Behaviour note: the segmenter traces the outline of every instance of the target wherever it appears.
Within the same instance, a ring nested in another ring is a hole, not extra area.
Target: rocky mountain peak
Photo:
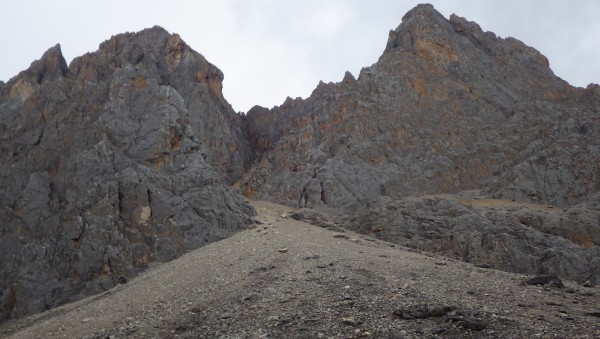
[[[347,71],[346,71],[343,78],[342,82],[348,84],[352,84],[356,82],[356,80],[354,76],[353,76],[351,72]]]
[[[222,89],[223,73],[215,66],[211,64],[201,55],[195,51],[177,34],[171,34],[158,25],[138,32],[119,34],[100,44],[98,51],[74,59],[70,66],[70,73],[75,77],[85,81],[101,81],[115,72],[128,66],[135,66],[138,72],[153,73],[159,83],[167,83],[175,85],[185,82],[197,82],[201,88],[209,89],[221,100],[223,105],[228,106],[222,95]]]
[[[385,51],[400,47],[406,49],[412,49],[416,39],[430,39],[436,35],[441,33],[449,28],[448,20],[430,4],[420,4],[408,12],[403,16],[401,24],[394,30],[390,31]]]
[[[590,139],[588,134],[599,132],[594,123],[598,113],[596,86],[583,90],[574,88],[553,74],[547,59],[536,50],[513,38],[502,38],[455,14],[447,20],[430,5],[419,5],[405,16],[398,27],[390,32],[384,53],[374,65],[362,69],[355,83],[347,74],[341,83],[319,83],[311,95],[304,100],[247,115],[244,120],[245,134],[261,141],[260,159],[243,179],[241,186],[248,196],[302,208],[336,208],[342,216],[341,224],[353,223],[359,230],[391,241],[472,261],[484,261],[497,268],[530,273],[549,272],[581,281],[596,277],[600,272],[600,265],[591,259],[598,251],[597,201],[600,182],[598,175],[598,138]],[[542,255],[546,251],[559,251],[559,255],[550,259]],[[545,215],[547,205],[562,207]],[[485,244],[504,244],[476,246],[482,238]],[[532,258],[526,263],[518,258]],[[545,243],[548,234],[555,236]],[[482,203],[466,203],[482,199]]]
[[[118,34],[100,45],[98,50],[74,59],[68,69],[58,46],[52,48],[30,67],[9,82],[10,90],[0,90],[0,204],[5,207],[0,210],[0,263],[0,321],[37,312],[105,290],[125,281],[154,262],[170,260],[189,250],[225,237],[245,227],[254,211],[242,196],[229,190],[227,184],[241,177],[250,152],[241,133],[241,121],[221,94],[222,72],[178,37],[157,26],[137,33]]]
[[[435,9],[433,5],[425,3],[426,4],[419,4],[412,9],[407,12],[402,18],[401,24],[408,25],[415,21],[426,22],[430,24],[434,24],[436,22],[445,22],[446,20],[442,14]]]
[[[48,49],[42,56],[40,60],[34,61],[26,72],[27,75],[37,83],[41,84],[47,81],[56,80],[57,78],[66,76],[68,69],[67,64],[62,53],[60,44],[56,44],[56,45]]]
[[[62,54],[60,44],[57,44],[46,51],[39,60],[33,61],[28,69],[20,73],[5,84],[9,88],[10,98],[19,100],[23,102],[29,98],[38,91],[40,86],[60,80],[66,76],[68,72],[67,64]]]

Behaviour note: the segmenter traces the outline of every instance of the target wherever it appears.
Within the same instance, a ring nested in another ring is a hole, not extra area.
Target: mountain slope
[[[244,198],[228,189],[227,182],[238,179],[243,173],[244,156],[249,152],[240,133],[239,118],[221,95],[222,72],[179,39],[158,26],[139,32],[118,35],[101,44],[98,51],[77,58],[67,67],[58,45],[50,49],[28,69],[6,83],[0,94],[0,221],[0,321],[38,312],[112,287],[127,280],[153,261],[168,261],[191,249],[230,235],[249,224],[253,211]]]
[[[266,337],[431,337],[531,337],[535,335],[563,337],[600,335],[598,320],[598,288],[583,288],[568,282],[565,288],[521,284],[527,277],[481,268],[436,256],[424,255],[350,232],[333,231],[305,224],[290,218],[298,211],[264,202],[256,202],[255,207],[263,224],[192,252],[148,272],[128,283],[103,294],[38,315],[13,322],[0,330],[0,335],[9,338],[50,337],[73,337],[104,338],[109,336],[139,338],[156,337],[211,338],[220,336],[245,338]]]
[[[599,279],[600,210],[598,203],[600,188],[600,146],[599,141],[600,87],[591,84],[587,89],[575,88],[553,74],[547,59],[534,49],[513,38],[499,38],[490,32],[485,32],[476,24],[454,15],[447,20],[430,5],[419,5],[405,15],[400,26],[390,32],[384,53],[376,63],[362,70],[357,80],[348,72],[340,83],[319,84],[308,99],[290,99],[271,110],[255,106],[244,118],[244,129],[258,160],[241,182],[242,190],[251,198],[266,199],[298,207],[333,207],[341,210],[342,221],[354,229],[413,247],[435,251],[461,259],[491,265],[496,268],[525,273],[552,273],[582,281]],[[479,211],[452,205],[453,201],[431,202],[422,196],[467,192],[479,199],[500,199],[560,207],[565,210],[548,216],[529,210]],[[477,239],[487,239],[472,249]]]

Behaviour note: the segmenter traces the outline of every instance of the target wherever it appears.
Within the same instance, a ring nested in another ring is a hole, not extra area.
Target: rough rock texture
[[[592,275],[598,277],[599,263],[594,257],[599,245],[600,217],[597,202],[600,185],[600,92],[598,84],[576,89],[554,75],[546,58],[534,49],[513,38],[502,39],[457,15],[446,19],[430,5],[419,5],[405,15],[400,26],[390,32],[384,53],[374,65],[363,69],[357,80],[348,72],[340,83],[320,83],[308,99],[287,99],[281,106],[270,109],[255,107],[244,117],[244,130],[258,160],[241,183],[244,194],[252,198],[267,199],[292,206],[313,208],[334,207],[355,218],[347,218],[355,228],[370,233],[379,227],[386,227],[385,239],[515,271],[531,273],[555,272],[564,277],[580,280]],[[567,210],[551,216],[541,216],[529,204],[520,212],[505,210],[505,206],[481,212],[462,208],[456,212],[444,198],[441,205],[423,200],[422,195],[460,192],[466,190],[480,190],[476,197],[483,199],[502,199],[545,206],[550,204]],[[493,239],[498,243],[471,244],[482,239]],[[551,251],[560,253],[554,260]],[[424,231],[434,224],[432,232]]]
[[[547,274],[570,278],[582,283],[587,281],[594,282],[600,275],[600,235],[597,218],[600,210],[578,205],[565,210],[503,200],[497,200],[448,195],[435,195],[422,197],[410,197],[399,199],[384,197],[372,205],[368,212],[352,224],[361,232],[417,249],[438,253],[478,265],[519,273]]]
[[[28,69],[0,87],[0,321],[37,312],[105,290],[125,281],[152,262],[170,260],[189,250],[230,235],[249,224],[253,211],[244,197],[229,190],[226,184],[241,177],[249,150],[241,135],[239,118],[221,94],[222,73],[182,41],[178,35],[171,35],[159,26],[139,32],[118,35],[101,44],[98,51],[77,58],[67,67],[58,45],[50,49]]]
[[[600,287],[585,287],[549,276],[526,276],[489,269],[427,253],[422,253],[348,231],[342,233],[312,226],[286,217],[296,212],[289,208],[262,202],[254,202],[261,225],[191,252],[144,274],[128,283],[96,296],[30,317],[13,321],[0,328],[0,337],[9,339],[38,338],[346,338],[594,338],[600,337]]]

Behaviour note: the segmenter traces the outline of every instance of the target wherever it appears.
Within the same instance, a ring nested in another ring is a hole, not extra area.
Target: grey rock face
[[[413,248],[437,253],[476,264],[512,272],[563,276],[581,283],[600,275],[598,260],[600,235],[598,231],[597,217],[600,211],[591,209],[587,206],[579,206],[564,210],[504,200],[488,199],[449,195],[435,195],[423,197],[410,197],[401,199],[381,198],[360,218],[353,223],[354,228],[368,234]]]
[[[360,220],[369,220],[370,227],[358,224],[353,226],[368,233],[402,211],[414,215],[417,201],[420,205],[426,195],[478,190],[477,198],[513,200],[526,204],[520,217],[502,207],[482,215],[469,211],[460,212],[463,217],[454,216],[437,204],[424,208],[418,218],[393,220],[385,239],[474,261],[482,260],[497,268],[534,274],[553,271],[561,276],[579,280],[588,275],[598,275],[598,262],[591,253],[597,253],[600,212],[592,206],[600,189],[600,151],[599,136],[600,92],[596,84],[584,89],[572,87],[552,73],[547,59],[534,49],[513,38],[501,38],[454,14],[447,20],[430,5],[419,5],[404,16],[400,26],[390,32],[384,53],[375,64],[362,70],[356,79],[347,73],[340,83],[320,83],[308,99],[288,99],[280,106],[270,109],[255,107],[244,118],[244,129],[258,159],[240,185],[247,196],[307,208],[333,207]],[[535,209],[527,204],[552,205],[568,211],[551,218],[539,216]],[[426,233],[427,224],[420,224],[427,215],[435,216],[444,226],[435,226],[435,233]],[[482,239],[492,242],[473,248]],[[453,250],[444,239],[452,237]]]
[[[30,67],[2,87],[0,106],[0,260],[0,321],[38,312],[112,287],[152,263],[170,260],[189,250],[228,236],[246,226],[254,212],[242,196],[229,190],[227,184],[242,176],[244,160],[250,153],[241,135],[239,118],[221,95],[222,72],[189,47],[177,36],[156,27],[138,33],[118,35],[101,44],[98,51],[75,59],[68,68],[58,46],[52,48]]]

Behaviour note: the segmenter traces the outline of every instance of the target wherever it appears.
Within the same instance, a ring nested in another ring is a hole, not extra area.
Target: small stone
[[[92,318],[85,318],[81,320],[82,323],[86,323],[92,320]]]
[[[449,329],[449,327],[447,326],[443,326],[438,328],[433,331],[434,334],[438,334],[439,335],[444,333],[448,331]]]
[[[552,287],[563,288],[564,286],[563,282],[557,277],[553,275],[538,275],[526,280],[521,283],[523,285],[548,285]]]
[[[487,326],[486,325],[482,320],[478,319],[465,319],[461,325],[465,328],[467,328],[474,331],[480,331],[484,330]]]
[[[356,320],[354,316],[348,316],[350,317],[346,317],[342,318],[342,322],[347,325],[352,326],[356,326]]]
[[[595,282],[594,284],[591,280],[589,280],[585,281],[582,285],[584,287],[593,287],[595,286]]]
[[[518,307],[527,308],[534,308],[534,305],[525,303],[518,303],[517,305]]]
[[[287,253],[288,251],[288,249],[286,248],[282,248],[278,250],[278,252],[283,253]]]

